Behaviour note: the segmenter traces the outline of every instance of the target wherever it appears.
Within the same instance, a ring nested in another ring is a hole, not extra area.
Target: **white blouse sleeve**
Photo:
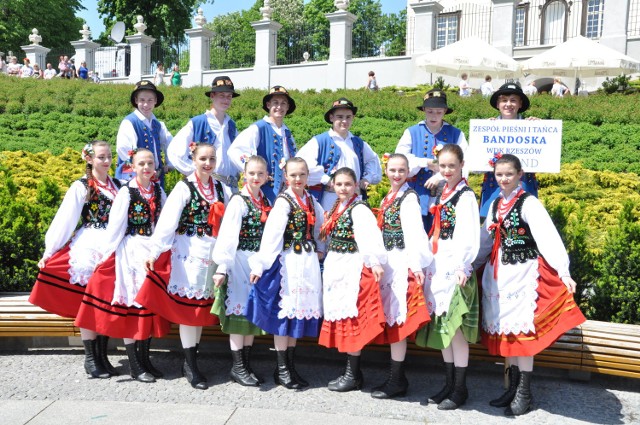
[[[321,183],[326,184],[329,182],[330,178],[324,171],[324,167],[317,162],[318,152],[318,143],[316,137],[312,137],[297,153],[296,156],[304,159],[306,162],[309,169],[308,185],[313,186]]]
[[[190,175],[195,169],[194,165],[190,157],[189,146],[189,142],[193,140],[193,127],[191,119],[176,135],[168,146],[167,153],[168,160],[176,170],[186,176]]]
[[[533,196],[529,196],[523,203],[522,212],[523,219],[529,226],[540,253],[553,269],[557,271],[560,277],[570,276],[569,267],[569,258],[562,240],[555,226],[548,213],[540,201]]]
[[[406,129],[403,134],[396,148],[395,153],[400,153],[406,156],[409,162],[409,177],[415,176],[422,168],[427,168],[431,159],[427,158],[420,158],[416,156],[412,153],[412,142],[411,135],[408,129]]]
[[[365,141],[363,149],[363,155],[364,169],[362,172],[362,179],[366,179],[370,183],[375,185],[379,183],[382,179],[382,170],[380,160],[378,156]]]
[[[290,206],[289,202],[282,198],[277,198],[265,224],[265,227],[262,238],[259,252],[251,256],[248,260],[251,271],[251,274],[261,276],[264,270],[268,269],[273,263],[282,251],[284,236],[284,232],[287,224],[290,211]]]
[[[68,189],[58,210],[45,236],[45,251],[42,258],[48,259],[65,245],[72,235],[78,224],[86,198],[87,191],[83,183],[79,181],[75,181]]]
[[[382,234],[377,225],[377,221],[374,215],[369,208],[361,204],[354,207],[351,212],[353,224],[354,237],[358,247],[358,251],[362,257],[364,264],[367,268],[387,263],[387,254],[384,245]]]
[[[244,172],[244,164],[241,158],[256,155],[259,142],[259,129],[257,125],[252,124],[238,135],[231,145],[228,151],[228,157],[231,162],[239,172]]]
[[[316,219],[314,227],[313,236],[317,246],[316,250],[319,252],[326,252],[326,241],[320,240],[320,236],[321,228],[324,223],[324,210],[319,202],[318,203],[312,195],[308,194],[314,201],[314,208]]]
[[[400,207],[400,215],[402,230],[404,236],[405,246],[405,253],[407,256],[407,262],[410,269],[414,272],[419,272],[433,262],[433,255],[431,251],[427,235],[423,225],[420,205],[417,197],[413,192],[405,197]]]
[[[128,223],[128,212],[130,204],[130,192],[128,186],[123,186],[118,193],[112,205],[109,216],[109,221],[105,232],[104,241],[101,251],[102,260],[104,260],[115,251],[125,235]]]
[[[173,138],[165,123],[159,120],[161,127],[159,136],[160,140],[160,144],[161,150],[164,154],[167,165],[172,164],[167,154],[168,148],[172,142]]]
[[[128,120],[124,119],[121,123],[119,127],[116,139],[116,151],[118,158],[122,161],[127,161],[129,158],[128,152],[136,148],[137,146],[137,136],[133,127],[132,123]]]
[[[182,212],[189,201],[191,196],[189,188],[183,181],[179,181],[166,199],[149,243],[149,253],[150,257],[157,259],[160,254],[171,249]]]
[[[236,254],[243,217],[248,213],[248,207],[241,196],[233,196],[229,202],[226,208],[219,233],[212,254],[212,259],[218,266],[216,272],[221,273],[226,273],[236,260]]]
[[[456,220],[454,233],[452,238],[459,258],[456,270],[460,270],[465,272],[469,276],[473,269],[472,264],[478,254],[480,243],[480,230],[479,211],[477,201],[474,194],[470,192],[462,194],[455,208]]]

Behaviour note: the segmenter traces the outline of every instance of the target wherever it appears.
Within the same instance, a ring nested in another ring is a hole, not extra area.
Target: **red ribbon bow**
[[[429,237],[432,237],[432,253],[435,254],[438,252],[438,241],[440,236],[441,228],[441,212],[444,205],[442,204],[437,204],[430,207],[429,211],[433,218],[433,223],[431,228],[429,232]]]
[[[497,274],[499,262],[498,253],[501,246],[501,230],[503,222],[503,218],[498,218],[498,222],[490,225],[488,229],[491,231],[494,231],[494,239],[491,253],[490,257],[490,261],[494,268],[493,274],[495,279],[497,279]]]
[[[221,224],[225,209],[224,203],[220,202],[221,201],[217,201],[210,204],[210,209],[207,222],[212,228],[212,233],[213,237],[217,238]]]

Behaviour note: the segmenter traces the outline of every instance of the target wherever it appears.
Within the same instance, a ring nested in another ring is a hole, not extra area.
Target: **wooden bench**
[[[587,321],[582,325],[567,332],[553,345],[536,356],[535,362],[536,366],[555,368],[588,373],[592,372],[640,379],[640,326],[593,321]],[[80,336],[79,329],[73,325],[73,320],[48,313],[28,302],[28,293],[1,293],[0,298],[0,337]],[[483,361],[500,363],[504,360],[500,357],[491,356],[481,344],[470,344],[470,358],[475,361]],[[203,339],[209,341],[228,342],[228,336],[221,331],[218,325],[204,328]],[[407,350],[413,355],[428,356],[440,358],[440,350],[423,349],[410,342]],[[272,344],[273,338],[269,335],[255,338],[257,343]],[[177,339],[179,335],[178,327],[173,325],[167,337]],[[304,338],[300,340],[300,345],[316,345],[316,340],[312,338]],[[371,345],[367,349],[389,351],[387,346]]]

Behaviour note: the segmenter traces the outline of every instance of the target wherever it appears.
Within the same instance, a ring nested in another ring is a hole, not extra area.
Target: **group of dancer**
[[[150,362],[150,340],[167,334],[171,323],[178,324],[184,355],[182,373],[195,389],[208,389],[207,380],[197,364],[203,326],[219,325],[228,334],[232,357],[231,380],[246,386],[258,386],[265,381],[251,368],[251,351],[255,335],[273,334],[276,357],[275,384],[297,390],[310,385],[296,370],[295,342],[302,337],[318,338],[319,344],[346,354],[345,371],[327,384],[330,391],[344,392],[362,388],[361,351],[369,344],[390,344],[390,358],[388,378],[371,392],[373,398],[404,397],[409,385],[404,369],[407,341],[443,351],[445,387],[428,398],[442,410],[456,409],[468,400],[466,381],[470,344],[481,340],[491,354],[508,358],[508,391],[490,403],[511,415],[522,415],[532,407],[530,385],[534,356],[585,319],[573,299],[576,284],[570,277],[568,256],[556,229],[537,196],[537,182],[534,174],[525,174],[517,157],[497,154],[491,161],[494,171],[485,176],[480,204],[467,184],[464,154],[467,144],[464,134],[443,119],[452,111],[442,90],[430,90],[418,108],[426,118],[405,131],[394,154],[385,155],[390,189],[378,207],[367,205],[367,187],[382,180],[381,160],[366,142],[349,132],[358,109],[348,98],[337,99],[323,117],[331,129],[314,137],[299,150],[284,120],[297,106],[287,89],[274,85],[262,100],[266,116],[239,133],[227,111],[238,94],[228,76],[219,76],[205,94],[211,101],[211,109],[189,121],[174,138],[152,112],[165,98],[151,82],[139,81],[129,99],[135,109],[121,124],[117,142],[118,164],[115,179],[109,176],[112,160],[110,144],[96,140],[83,147],[86,175],[71,185],[45,237],[45,250],[30,301],[50,312],[75,319],[85,348],[85,372],[97,379],[119,374],[106,357],[109,338],[123,338],[133,379],[149,383],[164,375]],[[500,113],[498,119],[519,119],[530,103],[517,84],[504,84],[489,100]],[[163,177],[171,166],[184,175],[167,197],[163,189]]]

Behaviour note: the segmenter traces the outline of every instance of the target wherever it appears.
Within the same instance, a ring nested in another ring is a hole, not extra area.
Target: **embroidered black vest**
[[[501,260],[502,264],[512,264],[523,263],[529,260],[535,259],[539,256],[539,251],[528,224],[522,219],[522,207],[525,200],[531,195],[527,193],[523,193],[515,203],[512,208],[504,218],[500,228],[501,236],[501,245],[502,253]],[[497,208],[501,198],[497,198],[494,202],[493,209],[492,222],[497,224]],[[495,230],[492,230],[491,235],[495,240]]]
[[[161,211],[161,189],[159,183],[153,183],[156,206],[155,214],[152,221],[151,209],[149,203],[141,194],[138,188],[131,187],[128,181],[127,185],[130,192],[130,203],[128,213],[128,223],[125,235],[133,235],[151,236],[154,227],[157,221]]]
[[[259,251],[261,240],[263,233],[265,224],[261,222],[261,210],[254,205],[250,197],[242,194],[237,194],[233,196],[240,196],[247,205],[248,211],[246,215],[242,217],[242,219],[237,250],[241,250],[255,252]],[[268,201],[265,195],[263,199],[264,206],[268,206]]]
[[[399,198],[395,199],[393,203],[383,212],[384,218],[382,233],[385,250],[390,251],[395,248],[401,249],[405,249],[404,235],[402,229],[400,217],[400,208],[402,203],[408,194],[412,193],[417,196],[417,194],[414,190],[409,189]]]
[[[81,215],[81,227],[88,228],[105,229],[107,225],[109,216],[113,201],[109,198],[100,190],[95,190],[89,200],[84,203]],[[81,178],[80,181],[88,191],[89,190],[89,186],[87,178]],[[119,190],[120,186],[120,182],[117,180],[113,180],[115,185]]]
[[[473,192],[471,188],[467,186],[462,187],[456,194],[443,204],[440,214],[440,232],[439,239],[444,240],[451,239],[455,230],[456,220],[456,211],[455,209],[459,200],[463,193],[468,192]],[[440,204],[440,194],[436,200],[436,204]]]
[[[307,252],[312,252],[316,250],[316,243],[313,237],[313,233],[311,230],[311,239],[306,239],[307,231],[307,215],[293,198],[287,193],[283,193],[278,196],[286,200],[290,205],[290,211],[287,224],[285,230],[284,237],[283,250],[286,250],[292,247],[295,254],[301,254],[303,250]]]
[[[190,237],[195,236],[200,237],[207,236],[212,237],[212,228],[208,221],[210,208],[210,204],[198,191],[194,183],[185,179],[183,181],[189,188],[191,196],[189,201],[182,211],[178,226],[177,233],[181,235],[185,234]],[[224,202],[224,197],[221,182],[214,180],[216,193],[220,202]]]
[[[334,227],[330,235],[330,242],[328,248],[329,251],[340,253],[353,253],[358,252],[358,247],[354,236],[352,212],[354,207],[360,204],[368,206],[364,201],[358,201],[351,204],[338,218]]]

